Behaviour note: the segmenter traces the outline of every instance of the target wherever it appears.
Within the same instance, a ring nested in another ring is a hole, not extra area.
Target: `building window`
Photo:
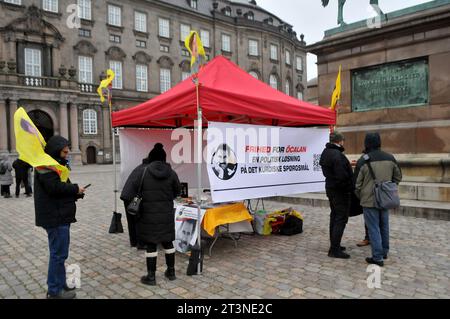
[[[122,25],[121,20],[121,7],[116,6],[112,5],[108,5],[108,24],[115,26],[119,26],[120,27]]]
[[[276,76],[272,74],[269,79],[269,83],[271,87],[278,90],[278,80]]]
[[[296,69],[299,71],[303,71],[303,57],[299,56],[296,59]]]
[[[161,70],[160,68],[160,92],[163,93],[171,89],[171,70],[162,68]]]
[[[200,36],[202,43],[204,47],[209,48],[210,46],[210,32],[206,30],[201,30],[200,32]]]
[[[270,47],[270,59],[276,61],[278,61],[278,46],[273,44],[271,44]]]
[[[91,20],[91,0],[78,0],[78,16],[79,18],[87,20]]]
[[[259,41],[253,40],[249,40],[249,55],[252,56],[257,56],[259,55],[258,42]]]
[[[117,43],[121,43],[121,37],[117,35],[110,35],[110,42]]]
[[[135,11],[135,30],[137,31],[146,33],[147,31],[147,16],[146,14],[141,12]]]
[[[97,114],[95,110],[89,109],[87,109],[83,111],[83,133],[86,135],[93,135],[97,134]]]
[[[196,0],[190,0],[190,7],[194,9],[198,9],[198,1]]]
[[[247,19],[253,21],[254,19],[254,13],[252,12],[248,12],[247,15]]]
[[[21,0],[4,0],[5,3],[9,3],[17,5],[21,5]]]
[[[227,35],[222,35],[222,51],[229,52],[231,52],[231,36]]]
[[[286,63],[287,65],[291,65],[291,55],[290,51],[286,50],[285,55]]]
[[[298,99],[303,101],[304,99],[304,95],[302,91],[298,91],[297,93],[297,97]]]
[[[160,45],[160,51],[163,52],[168,53],[169,51],[169,46],[164,45]]]
[[[146,48],[147,47],[146,42],[147,41],[136,40],[136,47],[142,48]]]
[[[255,78],[259,80],[259,76],[257,72],[253,71],[250,71],[249,74]]]
[[[29,76],[40,77],[42,76],[42,65],[41,50],[37,49],[25,48],[25,75]]]
[[[122,62],[118,61],[110,61],[110,69],[115,73],[115,77],[112,84],[112,88],[117,89],[121,89],[123,88],[122,69]]]
[[[190,57],[190,54],[188,50],[184,48],[182,48],[181,53],[182,56],[185,57]]]
[[[45,11],[54,12],[58,12],[58,0],[43,0],[43,10]]]
[[[227,16],[231,16],[231,8],[230,7],[226,7],[224,10],[224,14]]]
[[[160,18],[159,19],[159,36],[161,37],[170,38],[170,22],[168,19]]]
[[[182,24],[180,24],[180,39],[181,41],[185,41],[188,36],[190,35],[191,29],[190,25]]]
[[[140,64],[136,65],[136,90],[140,92],[148,92],[148,66],[146,65],[138,65]]]
[[[285,85],[285,93],[286,95],[290,95],[291,87],[291,81],[288,79],[287,78]]]
[[[93,66],[92,57],[80,56],[79,57],[79,82],[82,83],[92,83],[93,75]]]
[[[183,81],[190,77],[191,75],[191,73],[189,72],[182,72],[182,81]]]
[[[84,37],[90,38],[91,36],[91,31],[87,29],[81,29],[80,27],[79,32],[79,36]]]

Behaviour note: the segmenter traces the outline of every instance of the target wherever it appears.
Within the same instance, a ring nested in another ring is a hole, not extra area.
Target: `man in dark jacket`
[[[141,282],[147,285],[156,285],[155,275],[157,259],[158,254],[157,249],[158,244],[162,244],[165,251],[165,256],[167,268],[165,275],[169,280],[175,280],[175,249],[173,245],[175,238],[175,217],[173,200],[180,194],[181,186],[177,175],[166,161],[166,153],[163,148],[163,144],[157,143],[151,152],[148,159],[148,163],[138,166],[128,179],[124,187],[121,197],[124,200],[131,200],[138,193],[141,177],[144,173],[145,167],[148,167],[143,180],[142,193],[142,200],[139,214],[136,224],[137,235],[138,241],[146,245],[147,249],[146,257],[147,271],[147,275],[141,278]]]
[[[341,246],[342,237],[348,220],[351,203],[351,193],[353,190],[353,173],[351,165],[347,157],[343,154],[344,150],[344,136],[340,133],[336,131],[330,134],[330,141],[327,145],[321,156],[320,163],[323,173],[326,178],[326,192],[329,199],[331,211],[330,218],[330,240],[331,244],[328,257],[347,259],[351,257],[344,252],[345,248]]]
[[[30,187],[28,178],[29,170],[32,169],[32,166],[25,162],[19,159],[16,159],[13,164],[13,168],[15,169],[16,189],[15,195],[17,199],[18,198],[20,194],[20,189],[22,181],[23,183],[25,188],[25,192],[27,197],[30,197],[32,192],[31,187]]]
[[[49,247],[50,253],[47,284],[48,288],[47,298],[54,299],[73,299],[76,295],[66,284],[65,260],[67,259],[69,251],[70,231],[70,224],[76,222],[75,216],[76,212],[76,200],[83,197],[84,193],[84,188],[70,182],[62,182],[57,172],[50,167],[37,167],[35,171],[35,180],[34,184],[35,192],[35,207],[36,225],[44,228],[48,235]],[[65,138],[58,136],[53,136],[48,142],[44,150],[48,154],[60,164],[65,166],[67,163],[66,159],[69,152],[69,143]]]
[[[389,250],[389,213],[387,209],[379,209],[375,208],[375,200],[373,190],[375,184],[369,170],[368,162],[369,160],[375,176],[379,182],[390,181],[400,184],[402,178],[402,174],[400,169],[394,156],[381,150],[381,139],[379,133],[368,133],[365,138],[365,154],[358,160],[356,170],[358,174],[356,178],[355,193],[360,200],[364,211],[364,217],[368,230],[372,251],[372,257],[365,258],[367,263],[381,266],[385,265],[383,259],[387,259]]]

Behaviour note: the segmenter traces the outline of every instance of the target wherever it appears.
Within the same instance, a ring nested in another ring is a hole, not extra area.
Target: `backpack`
[[[5,163],[1,163],[0,166],[0,175],[2,175],[6,174],[7,170],[7,166],[5,165],[3,164]]]

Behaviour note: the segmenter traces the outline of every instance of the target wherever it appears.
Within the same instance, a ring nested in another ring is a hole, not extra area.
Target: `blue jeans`
[[[70,224],[46,229],[48,236],[49,248],[50,254],[49,261],[47,285],[48,285],[48,293],[51,295],[55,295],[61,292],[66,282],[66,278],[65,261],[68,257],[70,240]]]
[[[372,258],[376,261],[383,261],[383,256],[387,256],[389,249],[389,214],[388,210],[381,210],[374,208],[369,208],[363,207],[365,222],[367,226],[372,250]]]

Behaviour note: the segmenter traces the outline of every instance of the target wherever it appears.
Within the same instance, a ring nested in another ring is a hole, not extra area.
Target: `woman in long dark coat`
[[[121,197],[124,200],[130,200],[137,195],[142,175],[145,173],[142,189],[142,199],[140,213],[136,220],[137,240],[147,246],[147,252],[145,253],[148,275],[141,277],[141,282],[147,285],[156,285],[155,277],[157,258],[157,248],[158,244],[162,245],[165,251],[165,256],[167,268],[164,275],[170,280],[175,280],[175,249],[173,245],[175,238],[175,226],[174,205],[173,200],[180,194],[181,186],[177,174],[166,161],[166,154],[161,143],[157,143],[149,155],[148,161],[137,167],[132,173],[125,184]]]

